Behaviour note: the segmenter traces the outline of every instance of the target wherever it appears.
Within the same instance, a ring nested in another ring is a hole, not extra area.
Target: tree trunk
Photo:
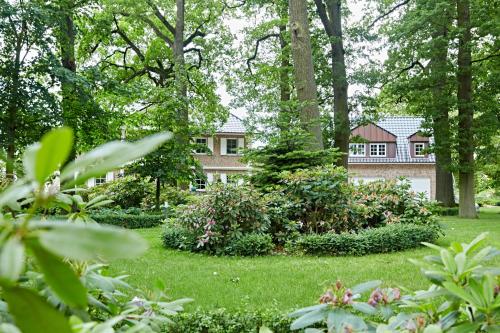
[[[63,122],[65,126],[71,127],[74,131],[75,143],[68,158],[68,162],[72,160],[76,157],[76,152],[78,132],[78,113],[82,112],[81,107],[78,102],[79,97],[74,79],[76,72],[75,42],[76,34],[72,12],[74,8],[73,0],[64,0],[60,2],[59,33],[59,44],[61,61],[62,67],[69,72],[61,78],[61,92],[62,100],[61,105]]]
[[[471,47],[470,0],[457,0],[457,25],[460,31],[459,36],[458,57],[457,61],[458,67],[457,79],[458,83],[457,95],[458,109],[458,146],[459,172],[459,216],[466,218],[473,218],[477,217],[475,206],[474,163],[474,146],[473,127],[472,84]]]
[[[310,150],[319,150],[323,149],[323,141],[319,109],[317,99],[317,88],[314,76],[314,70],[312,58],[312,52],[308,22],[306,0],[289,0],[289,8],[292,54],[295,78],[295,84],[297,92],[297,97],[300,104],[300,120],[303,126],[311,136]]]
[[[180,140],[184,144],[189,144],[188,129],[188,115],[187,100],[186,71],[185,67],[184,44],[185,16],[185,0],[176,0],[176,20],[173,49],[175,68],[175,81],[177,93],[177,97],[179,101],[179,119],[181,126]]]
[[[330,39],[332,70],[332,84],[334,92],[334,147],[344,154],[337,162],[338,166],[348,167],[348,157],[350,130],[348,100],[348,86],[343,44],[342,23],[342,9],[340,0],[326,0],[326,7],[321,0],[315,0],[316,8],[324,27],[326,33]]]
[[[450,207],[455,205],[452,173],[450,170],[452,162],[451,153],[451,145],[449,115],[450,105],[446,88],[447,82],[448,35],[449,14],[445,13],[442,21],[437,22],[433,36],[433,52],[430,63],[430,68],[432,91],[432,111],[433,129],[435,144],[434,152],[436,157],[436,200],[445,206]]]
[[[278,118],[278,126],[281,131],[288,129],[291,120],[291,116],[289,110],[289,104],[291,97],[291,89],[289,80],[289,76],[288,72],[290,67],[290,63],[289,44],[286,38],[286,25],[279,25],[280,34],[279,38],[280,46],[280,100],[281,104],[280,107],[280,112]]]
[[[18,122],[19,98],[21,59],[21,53],[23,46],[27,25],[23,21],[21,30],[16,38],[16,51],[15,55],[13,73],[11,85],[7,88],[9,91],[9,99],[7,107],[7,129],[6,142],[7,150],[6,173],[6,177],[9,182],[14,181],[14,166],[17,152],[16,145],[16,139]]]
[[[160,211],[160,201],[161,185],[161,181],[160,177],[157,177],[156,179],[156,183],[155,200],[155,210]]]

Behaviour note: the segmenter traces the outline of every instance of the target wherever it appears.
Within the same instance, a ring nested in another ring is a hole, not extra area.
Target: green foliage
[[[252,256],[267,255],[271,253],[275,246],[274,246],[271,235],[267,234],[253,233],[248,233],[250,234],[245,234],[238,238],[231,240],[229,244],[225,247],[225,254],[231,255],[242,256]]]
[[[127,176],[117,178],[111,182],[89,188],[88,193],[89,199],[92,199],[100,195],[104,195],[109,199],[113,201],[113,204],[122,208],[139,207],[141,206],[143,200],[154,192],[153,185],[146,179],[133,175],[125,175]]]
[[[188,206],[179,206],[175,223],[180,227],[188,229],[196,235],[198,242],[197,246],[200,250],[212,253],[222,253],[224,249],[232,240],[240,238],[245,234],[254,232],[261,233],[266,232],[269,227],[269,221],[266,212],[266,206],[261,194],[251,187],[231,185],[218,184],[208,190],[206,194],[197,202]]]
[[[186,205],[195,200],[195,195],[187,190],[184,190],[178,187],[165,185],[161,187],[160,194],[160,203],[163,204],[166,202],[168,206],[174,208],[179,205]],[[155,204],[155,198],[154,191],[143,199],[141,206],[145,209],[152,209]]]
[[[436,214],[442,216],[458,216],[459,210],[459,208],[457,207],[441,207],[439,206],[435,208],[435,210]]]
[[[500,251],[489,246],[484,247],[486,234],[481,234],[468,244],[454,242],[447,248],[425,243],[429,247],[436,250],[436,254],[412,262],[421,268],[423,274],[431,284],[428,290],[422,290],[402,297],[399,289],[379,289],[380,281],[367,282],[349,289],[338,282],[327,291],[320,299],[320,304],[295,311],[289,316],[298,318],[291,324],[291,329],[298,329],[319,325],[327,328],[329,332],[340,332],[344,331],[357,332],[373,331],[382,332],[423,332],[428,333],[439,332],[494,332],[499,330],[500,308],[499,303],[500,298],[499,287],[500,270],[496,267],[485,266],[489,260],[500,254]],[[363,297],[363,293],[372,290],[368,299]],[[311,329],[310,332],[325,332],[325,329]]]
[[[120,278],[105,277],[92,263],[102,260],[137,257],[146,250],[148,244],[136,234],[124,229],[85,222],[91,220],[83,213],[104,200],[98,197],[86,203],[72,188],[71,193],[60,192],[59,187],[70,187],[83,182],[89,178],[121,167],[130,160],[140,158],[171,137],[166,134],[159,134],[136,143],[114,142],[99,147],[65,166],[61,171],[60,186],[56,186],[51,177],[66,162],[72,147],[72,131],[66,128],[60,128],[45,135],[40,142],[32,145],[25,150],[23,161],[25,176],[19,179],[0,193],[0,229],[3,236],[0,241],[0,286],[3,298],[8,305],[0,308],[2,318],[7,318],[10,330],[26,333],[49,332],[123,332],[130,329],[152,332],[159,331],[160,327],[167,319],[165,315],[175,314],[188,299],[167,303],[163,294],[159,294],[157,300],[148,300],[137,290],[132,300],[123,292],[127,284],[120,284]],[[40,220],[35,217],[39,209],[58,205],[69,214],[67,218],[55,220]],[[72,209],[78,210],[78,218],[73,218]]]
[[[393,224],[382,227],[364,230],[357,233],[333,233],[302,235],[287,244],[287,250],[294,253],[302,253],[312,255],[363,255],[377,253],[383,253],[400,251],[415,248],[420,246],[422,242],[434,242],[439,236],[439,232],[435,229],[424,226],[409,224]]]
[[[267,213],[270,223],[269,233],[272,235],[274,243],[278,245],[284,245],[288,241],[293,239],[300,234],[301,225],[300,221],[294,220],[294,209],[296,209],[295,203],[290,200],[290,198],[285,195],[282,190],[275,190],[264,195],[267,208]]]
[[[129,229],[149,228],[157,226],[162,224],[165,219],[164,215],[156,214],[158,215],[146,214],[129,214],[118,212],[113,213],[103,212],[99,212],[95,213],[91,213],[90,218],[101,224],[113,225]]]
[[[162,237],[162,242],[163,246],[167,248],[194,251],[198,250],[197,246],[198,242],[197,238],[193,231],[184,228],[172,226],[168,226],[163,230]]]
[[[202,333],[206,332],[215,333],[244,333],[267,332],[262,329],[267,328],[275,333],[286,333],[290,332],[289,326],[292,320],[285,315],[269,310],[252,312],[247,310],[233,311],[229,312],[223,308],[211,311],[203,311],[199,310],[192,312],[180,314],[173,318],[173,323],[167,326],[166,332],[171,333]]]
[[[281,132],[279,136],[272,137],[266,146],[245,152],[245,160],[251,162],[255,169],[250,178],[251,183],[260,188],[267,190],[271,190],[273,186],[278,184],[282,181],[281,172],[293,172],[299,170],[332,163],[340,156],[335,150],[331,149],[312,151],[306,148],[309,141],[309,136],[299,129],[288,129],[287,131]]]

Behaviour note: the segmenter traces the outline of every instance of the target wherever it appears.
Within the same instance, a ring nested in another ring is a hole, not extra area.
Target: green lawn
[[[370,279],[381,279],[389,285],[405,287],[413,290],[427,286],[417,268],[408,262],[407,258],[418,258],[431,252],[424,248],[404,252],[356,257],[304,257],[274,256],[251,258],[218,257],[167,250],[161,247],[161,227],[137,231],[151,243],[150,249],[140,259],[115,261],[110,268],[113,274],[130,274],[128,281],[143,289],[153,288],[156,280],[161,279],[168,287],[168,292],[173,298],[190,297],[196,300],[190,307],[201,307],[207,309],[221,307],[230,309],[246,307],[251,309],[273,307],[284,311],[314,303],[323,290],[329,283],[339,279],[351,285]],[[490,208],[483,211],[478,220],[459,219],[455,217],[446,217],[442,219],[447,235],[439,241],[442,245],[453,241],[467,242],[471,240],[478,234],[485,231],[490,231],[489,243],[500,248],[500,209]],[[500,259],[495,263],[500,266]]]

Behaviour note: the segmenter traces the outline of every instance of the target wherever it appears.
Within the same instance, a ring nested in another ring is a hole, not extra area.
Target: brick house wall
[[[414,163],[410,164],[401,164],[350,164],[348,170],[350,177],[354,177],[358,176],[363,177],[368,177],[390,179],[394,179],[403,176],[409,178],[426,178],[430,179],[430,198],[434,200],[435,196],[436,176],[434,164],[418,164]]]

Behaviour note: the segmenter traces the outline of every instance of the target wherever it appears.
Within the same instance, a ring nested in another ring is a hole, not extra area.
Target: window
[[[349,156],[354,157],[364,157],[366,153],[365,143],[352,143],[350,144],[349,145]]]
[[[424,150],[425,148],[425,144],[423,143],[415,143],[414,146],[414,155],[417,156],[425,156]]]
[[[379,143],[375,144],[370,144],[370,156],[374,157],[378,156],[379,157],[385,157],[386,155],[386,144],[384,143]]]
[[[207,138],[196,138],[195,141],[196,146],[195,151],[196,154],[206,154],[207,152],[208,147],[207,142]]]
[[[205,179],[200,178],[196,178],[194,181],[194,185],[197,191],[198,190],[205,190],[206,188],[206,183]]]
[[[95,185],[101,185],[106,183],[106,175],[104,175],[102,176],[96,177],[95,180]]]
[[[229,155],[236,155],[238,152],[238,140],[236,139],[227,139],[226,142],[226,153]]]

